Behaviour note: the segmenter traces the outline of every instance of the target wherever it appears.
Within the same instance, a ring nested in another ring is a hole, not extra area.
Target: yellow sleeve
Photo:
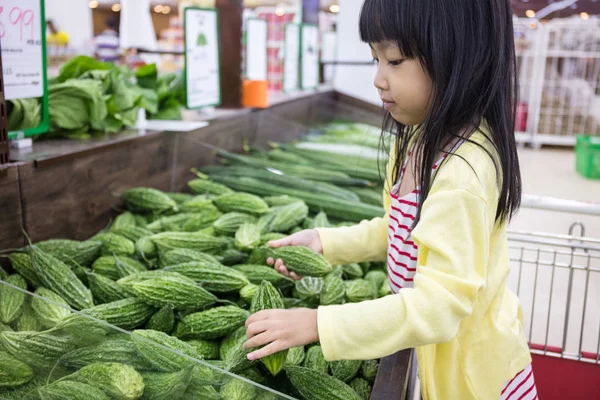
[[[330,228],[320,228],[316,229],[323,246],[323,254],[328,261],[334,265],[359,262],[372,261],[385,261],[387,254],[387,245],[388,215],[387,214],[382,218],[376,218],[372,220],[366,220],[356,225],[348,227]]]
[[[450,341],[456,334],[460,321],[471,314],[476,297],[485,284],[490,232],[489,210],[485,200],[469,191],[452,187],[434,192],[433,188],[423,206],[420,221],[412,233],[412,238],[419,245],[418,266],[413,288],[402,289],[399,293],[375,300],[354,304],[320,307],[318,311],[318,332],[326,360],[353,359],[371,359],[386,356],[402,349]]]

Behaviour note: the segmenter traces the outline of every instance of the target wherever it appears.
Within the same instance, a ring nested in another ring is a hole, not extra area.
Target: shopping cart
[[[566,235],[518,231],[509,230],[509,249],[511,268],[508,285],[519,297],[523,309],[525,329],[534,361],[534,370],[540,398],[599,398],[600,388],[600,239],[586,237],[586,216],[600,216],[600,204],[531,196],[524,196],[523,209],[541,209],[553,212],[565,212],[581,214],[583,222],[574,222]]]

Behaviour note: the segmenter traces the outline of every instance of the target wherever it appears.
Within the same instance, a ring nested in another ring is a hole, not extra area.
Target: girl
[[[269,244],[273,246],[303,245],[323,254],[333,264],[386,260],[393,295],[363,303],[321,307],[317,310],[302,309],[261,311],[247,320],[247,349],[265,345],[248,356],[252,360],[292,347],[319,341],[327,360],[370,359],[386,356],[405,348],[416,348],[422,395],[426,399],[533,399],[537,397],[519,302],[505,285],[509,272],[506,225],[520,204],[521,182],[513,129],[516,86],[516,72],[510,0],[365,0],[360,18],[360,36],[367,43],[378,66],[374,82],[387,112],[383,133],[392,131],[395,139],[388,167],[384,193],[385,216],[350,227],[303,231]],[[287,275],[285,260],[269,260],[276,269]]]

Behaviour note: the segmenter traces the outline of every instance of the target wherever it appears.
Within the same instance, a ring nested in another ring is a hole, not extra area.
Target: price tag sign
[[[44,0],[0,0],[0,39],[2,63],[4,82],[4,94],[6,100],[15,100],[35,98],[40,98],[42,109],[42,121],[40,126],[27,129],[22,132],[9,132],[9,139],[22,138],[46,132],[48,128],[48,110],[46,54]]]
[[[1,0],[0,5],[0,38],[2,49],[2,58],[4,78],[5,98],[9,100],[25,98],[40,97],[44,96],[44,70],[42,36],[42,30],[41,5],[39,0]]]
[[[257,18],[251,18],[247,20],[247,27],[246,38],[247,42],[246,47],[246,78],[250,80],[267,80],[267,62],[268,58],[267,49],[267,28],[268,28],[266,20]]]
[[[301,39],[301,52],[302,56],[301,65],[301,86],[303,90],[317,88],[319,84],[319,59],[320,55],[319,42],[319,30],[317,25],[304,24],[302,26]]]
[[[184,11],[185,59],[186,106],[190,109],[196,109],[211,106],[217,106],[221,104],[219,47],[218,22],[218,10],[195,7],[187,7]]]
[[[300,24],[289,23],[285,27],[284,54],[284,67],[283,71],[284,75],[283,84],[283,88],[285,92],[292,92],[298,89],[300,85],[299,73],[300,51]]]

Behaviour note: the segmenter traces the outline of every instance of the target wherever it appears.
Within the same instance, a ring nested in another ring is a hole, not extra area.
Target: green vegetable
[[[342,360],[336,361],[330,363],[331,372],[334,377],[346,383],[353,379],[361,368],[362,364],[362,360]]]
[[[350,386],[359,396],[363,400],[369,400],[371,395],[372,388],[370,383],[364,379],[360,378],[355,378],[350,382]]]
[[[178,277],[168,276],[133,282],[126,288],[145,302],[156,307],[161,307],[168,304],[172,304],[176,309],[198,309],[207,307],[213,305],[218,300],[215,296],[206,290],[199,286],[192,280],[183,276]]]
[[[145,386],[143,395],[140,399],[149,400],[168,400],[181,398],[184,394],[190,382],[191,378],[192,367],[191,366],[180,371],[168,373],[154,373],[148,372],[142,374]]]
[[[198,360],[201,358],[195,350],[193,346],[176,338],[162,332],[147,330],[134,330],[132,338],[139,351],[147,361],[153,365],[156,371],[165,372],[175,372],[194,364],[194,359]]]
[[[141,354],[136,345],[131,338],[125,336],[124,338],[108,339],[94,345],[77,348],[63,355],[59,360],[59,364],[69,368],[78,369],[91,364],[99,362],[112,362],[125,364],[129,365],[139,371],[152,371],[155,367]]]
[[[246,320],[251,314],[247,311],[234,306],[223,306],[196,313],[190,314],[183,318],[183,330],[180,335],[184,338],[191,338],[212,339],[222,337],[232,332],[244,324]]]
[[[359,400],[361,399],[354,390],[343,382],[322,372],[317,371],[313,369],[297,366],[290,366],[285,368],[287,374],[294,387],[307,399],[314,400]]]
[[[137,400],[143,395],[145,386],[142,376],[134,369],[128,365],[117,363],[96,363],[85,366],[65,379],[74,380],[89,384],[100,389],[110,396],[119,400]]]
[[[222,211],[226,213],[235,212],[259,215],[267,213],[269,210],[268,204],[260,197],[251,194],[238,192],[239,193],[227,193],[220,196],[213,200],[214,204]]]
[[[146,329],[151,330],[162,332],[169,334],[173,331],[175,325],[175,321],[174,306],[171,304],[166,304],[150,318],[146,324]]]
[[[31,255],[32,265],[38,277],[45,287],[53,291],[64,299],[69,305],[78,310],[93,306],[93,298],[91,293],[66,264],[49,254],[44,252],[35,246],[31,246]]]
[[[361,372],[362,376],[370,382],[372,383],[375,381],[377,374],[379,366],[379,361],[377,360],[368,360],[364,361],[361,368]]]
[[[283,247],[272,249],[271,254],[273,259],[282,259],[290,271],[293,271],[303,276],[313,276],[317,277],[324,276],[331,272],[332,268],[328,261],[320,254],[315,253],[315,252],[307,247],[301,246],[286,246]]]
[[[288,353],[286,358],[285,365],[302,365],[303,362],[305,358],[306,353],[305,352],[304,346],[297,346],[299,347],[294,347],[289,349]]]
[[[253,298],[250,309],[251,314],[253,314],[263,310],[276,309],[285,309],[282,293],[267,281],[263,281],[261,284],[259,289]],[[284,350],[262,358],[261,361],[273,376],[277,375],[283,368],[287,355],[288,351]]]
[[[311,347],[307,350],[303,365],[307,368],[312,369],[316,371],[321,372],[326,374],[329,369],[329,364],[325,359],[320,346],[316,345]]]
[[[222,293],[237,291],[250,283],[244,274],[231,268],[220,265],[201,263],[203,262],[188,262],[190,263],[179,264],[164,268],[165,271],[176,272],[199,283],[201,287],[211,292]]]
[[[7,285],[15,286],[24,290],[27,290],[27,284],[24,278],[17,274],[9,276],[4,283],[0,283],[0,321],[3,323],[8,324],[16,320],[20,315],[25,305],[26,297],[26,293],[13,288]]]
[[[67,317],[71,312],[67,303],[62,297],[50,290],[45,288],[38,288],[34,293],[48,300],[41,299],[37,297],[31,297],[31,306],[42,325],[47,328],[51,328],[58,324],[62,319]]]
[[[0,350],[0,388],[12,388],[20,386],[30,381],[33,377],[34,373],[31,367],[8,353]]]
[[[248,223],[243,223],[236,232],[235,237],[235,245],[241,250],[250,250],[260,244],[261,238],[261,231],[260,227],[256,224]]]
[[[76,400],[111,400],[101,389],[85,383],[72,381],[58,381],[51,384],[39,388],[38,391],[41,400],[61,400],[65,399]]]
[[[220,345],[219,341],[198,339],[193,339],[186,342],[193,347],[201,358],[207,360],[215,360],[220,358]]]

